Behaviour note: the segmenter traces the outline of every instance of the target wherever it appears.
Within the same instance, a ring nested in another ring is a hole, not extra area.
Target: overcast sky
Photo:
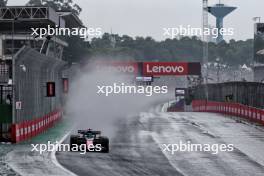
[[[202,0],[75,0],[74,2],[78,3],[83,10],[80,17],[87,27],[101,27],[104,32],[110,32],[112,28],[113,33],[121,34],[126,34],[132,36],[151,36],[158,40],[164,39],[163,32],[163,28],[176,27],[180,25],[186,26],[191,24],[191,27],[201,27],[202,21]],[[253,38],[253,23],[252,18],[258,16],[263,17],[264,22],[264,0],[222,0],[223,3],[238,7],[234,12],[227,16],[224,20],[224,27],[229,28],[234,28],[234,34],[231,38],[240,39],[244,40],[249,38]],[[24,5],[27,0],[9,0],[9,5]],[[209,21],[211,25],[215,25],[215,18],[209,14]],[[209,4],[214,4],[220,0],[209,0]],[[225,39],[230,39],[229,37]]]

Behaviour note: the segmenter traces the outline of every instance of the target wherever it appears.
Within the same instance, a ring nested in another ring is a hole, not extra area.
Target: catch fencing
[[[208,95],[208,101],[225,102],[232,102],[239,103],[245,105],[262,109],[264,109],[264,85],[263,83],[253,82],[229,82],[225,83],[213,84],[209,84],[207,85]],[[205,85],[200,85],[190,88],[189,87],[188,95],[189,96],[185,98],[188,98],[192,100],[206,100],[205,89]]]
[[[37,134],[48,128],[54,122],[61,118],[62,114],[62,107],[64,103],[65,96],[63,90],[63,72],[67,66],[66,62],[50,57],[41,54],[33,49],[27,47],[23,47],[19,52],[17,52],[14,58],[15,63],[14,78],[15,81],[14,90],[15,93],[13,105],[12,134],[12,142],[18,142],[24,140]],[[47,82],[55,82],[55,96],[51,97],[47,97]]]

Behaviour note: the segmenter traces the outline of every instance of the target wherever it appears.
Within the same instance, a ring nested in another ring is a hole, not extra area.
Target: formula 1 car
[[[78,130],[78,135],[71,135],[70,138],[70,148],[73,149],[74,145],[76,148],[76,146],[80,147],[81,146],[86,146],[87,150],[89,148],[91,149],[91,145],[93,149],[88,151],[95,151],[99,152],[108,153],[109,151],[109,140],[107,137],[101,136],[101,131],[94,131],[91,129],[87,129],[89,130]]]

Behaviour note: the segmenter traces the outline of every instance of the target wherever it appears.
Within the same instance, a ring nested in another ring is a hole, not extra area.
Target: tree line
[[[100,38],[94,38],[89,42],[84,41],[77,36],[66,37],[66,41],[69,43],[69,47],[65,49],[64,56],[64,60],[71,62],[85,62],[90,59],[94,58],[109,59],[124,60],[147,61],[179,61],[202,62],[203,54],[203,42],[197,37],[183,37],[171,39],[167,39],[162,41],[157,41],[150,37],[131,37],[127,35],[120,36],[117,34],[104,33]],[[245,41],[240,40],[236,41],[232,39],[228,42],[224,41],[218,44],[214,43],[208,43],[209,51],[209,62],[215,62],[218,57],[221,61],[225,65],[236,66],[245,64],[250,65],[253,61],[253,39],[249,39]],[[49,6],[58,11],[70,11],[78,17],[82,10],[80,6],[71,0],[29,0],[26,5],[33,6]],[[7,0],[0,0],[0,6],[4,6],[7,4]]]
[[[90,56],[104,56],[128,59],[133,59],[139,61],[181,61],[198,62],[202,62],[203,54],[203,42],[197,37],[183,37],[171,39],[167,39],[162,41],[157,41],[150,37],[137,37],[133,38],[129,36],[125,35],[122,36],[105,33],[101,38],[95,38],[91,40],[89,52],[90,52]],[[235,66],[246,64],[248,65],[252,63],[253,59],[253,39],[249,39],[245,41],[236,41],[232,39],[229,42],[223,41],[217,44],[212,42],[208,44],[209,52],[209,62],[216,62],[217,58],[220,58],[221,62],[226,65]],[[113,37],[114,39],[114,47],[113,44]]]

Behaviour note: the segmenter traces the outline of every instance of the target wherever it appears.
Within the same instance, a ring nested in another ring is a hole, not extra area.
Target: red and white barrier
[[[62,110],[56,110],[42,117],[34,119],[27,121],[22,122],[15,124],[12,125],[11,132],[12,138],[12,142],[16,143],[21,141],[26,140],[39,134],[45,131],[49,128],[53,126],[56,122],[62,118]]]
[[[248,106],[237,103],[221,102],[217,102],[202,100],[194,100],[192,103],[192,105],[193,111],[200,112],[208,112],[221,113],[229,115],[241,117],[264,125],[264,110]]]

